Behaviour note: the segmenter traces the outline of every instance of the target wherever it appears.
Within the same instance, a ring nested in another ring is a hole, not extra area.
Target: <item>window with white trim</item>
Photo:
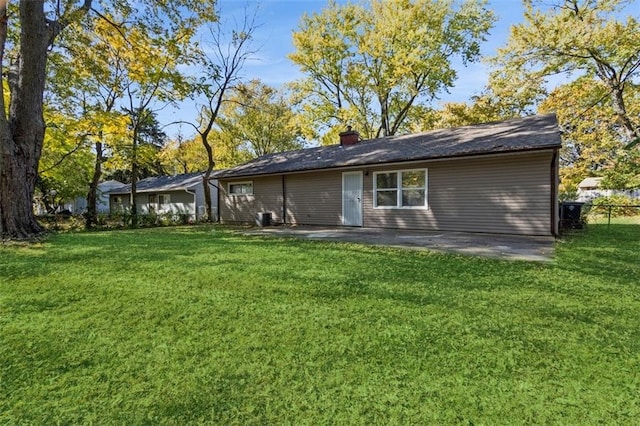
[[[158,196],[158,204],[161,205],[165,205],[170,203],[170,194],[161,194],[159,195]]]
[[[253,194],[253,185],[252,181],[247,181],[245,182],[236,182],[228,184],[228,193],[232,195],[249,195]]]
[[[373,173],[374,205],[375,208],[427,208],[427,169],[419,169],[417,170],[408,170],[388,172],[377,172]]]

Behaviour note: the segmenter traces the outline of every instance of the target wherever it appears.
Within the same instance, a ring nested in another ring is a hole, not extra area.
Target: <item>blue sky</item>
[[[261,47],[255,58],[247,63],[243,74],[250,78],[259,78],[266,83],[274,86],[303,77],[296,66],[286,56],[294,50],[292,43],[292,32],[297,29],[301,18],[305,12],[309,14],[321,11],[327,4],[327,0],[269,0],[257,1],[231,0],[219,0],[218,3],[222,11],[222,18],[232,21],[232,16],[242,16],[246,6],[251,10],[258,6],[258,20],[262,25],[256,35],[256,45]],[[490,0],[489,6],[499,17],[482,51],[483,56],[493,55],[497,49],[506,43],[511,25],[522,21],[522,6],[520,0]],[[451,89],[450,94],[443,93],[440,101],[465,101],[481,90],[487,81],[488,67],[482,63],[474,63],[465,67],[461,64],[457,68],[459,76],[455,87]]]
[[[255,47],[260,49],[256,55],[244,65],[242,76],[247,79],[257,78],[270,85],[275,86],[303,77],[297,67],[286,56],[294,50],[292,43],[292,32],[297,29],[303,13],[312,14],[320,11],[328,4],[327,0],[218,0],[222,22],[230,28],[235,28],[234,21],[241,20],[247,10],[252,11],[257,9],[257,23],[261,25],[255,33]],[[489,0],[488,6],[498,17],[482,49],[482,56],[493,56],[498,48],[506,44],[511,26],[523,22],[523,9],[521,0]],[[442,92],[432,106],[437,107],[444,102],[465,102],[483,89],[488,79],[489,67],[486,63],[478,62],[465,66],[461,63],[456,66],[458,74],[454,87],[450,88],[449,93]],[[167,108],[159,113],[160,121],[166,123],[175,120],[182,120],[194,122],[196,113],[194,101],[187,101],[177,109]],[[165,129],[170,136],[175,136],[179,130],[174,126]],[[627,10],[633,11],[640,0],[634,0]],[[183,136],[191,136],[189,128],[182,127]],[[337,0],[340,4],[346,0]],[[559,76],[556,83],[562,80]]]
[[[246,62],[242,75],[246,80],[257,78],[274,87],[297,79],[303,76],[298,69],[286,56],[294,50],[292,42],[292,32],[297,29],[303,13],[311,14],[321,11],[327,4],[328,0],[218,0],[223,25],[233,28],[237,26],[233,23],[242,19],[246,10],[250,12],[257,10],[256,22],[260,25],[255,34],[255,43],[253,47],[260,49],[252,59]],[[508,38],[510,25],[522,22],[522,6],[520,0],[490,0],[488,7],[496,13],[498,19],[482,49],[482,56],[490,56],[495,54],[497,48],[505,44]],[[434,106],[438,107],[438,103],[467,101],[473,95],[479,93],[487,82],[489,67],[481,62],[457,66],[458,80],[448,93],[442,93]],[[167,123],[176,120],[195,122],[197,112],[193,101],[185,101],[178,109],[166,108],[159,112],[160,122]],[[170,126],[164,130],[173,138],[178,132],[178,126]],[[193,133],[189,127],[182,126],[181,132],[188,137]]]

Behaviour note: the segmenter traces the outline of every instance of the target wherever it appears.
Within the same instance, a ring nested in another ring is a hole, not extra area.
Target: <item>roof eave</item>
[[[253,173],[224,174],[221,176],[217,175],[211,177],[217,179],[228,179],[243,178],[255,176],[284,175],[305,172],[309,172],[340,169],[356,167],[375,166],[390,164],[416,162],[443,160],[456,158],[473,157],[492,155],[509,154],[548,150],[557,149],[561,148],[561,143],[553,145],[523,149],[484,152],[464,153],[451,155],[420,157],[415,157],[408,159],[393,160],[378,162],[367,162],[351,164],[337,165],[326,167],[320,167],[304,168],[291,170],[273,171]]]

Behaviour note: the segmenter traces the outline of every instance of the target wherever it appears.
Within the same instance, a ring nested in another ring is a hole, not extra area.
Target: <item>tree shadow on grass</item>
[[[84,269],[91,268],[95,270],[116,271],[129,269],[144,264],[170,264],[199,253],[233,252],[241,249],[245,242],[228,232],[207,228],[195,228],[186,231],[180,228],[161,228],[159,229],[148,229],[60,234],[52,237],[46,243],[15,249],[3,249],[0,271],[4,282],[49,275],[58,276]]]

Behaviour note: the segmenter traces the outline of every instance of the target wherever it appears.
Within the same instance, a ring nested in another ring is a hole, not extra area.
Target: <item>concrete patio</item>
[[[457,232],[446,232],[367,228],[305,226],[276,226],[272,227],[257,227],[242,231],[246,235],[257,235],[358,243],[421,250],[429,250],[443,252],[451,252],[467,255],[516,260],[546,262],[551,260],[553,253],[555,239],[550,236],[526,236],[491,234],[476,234]]]

